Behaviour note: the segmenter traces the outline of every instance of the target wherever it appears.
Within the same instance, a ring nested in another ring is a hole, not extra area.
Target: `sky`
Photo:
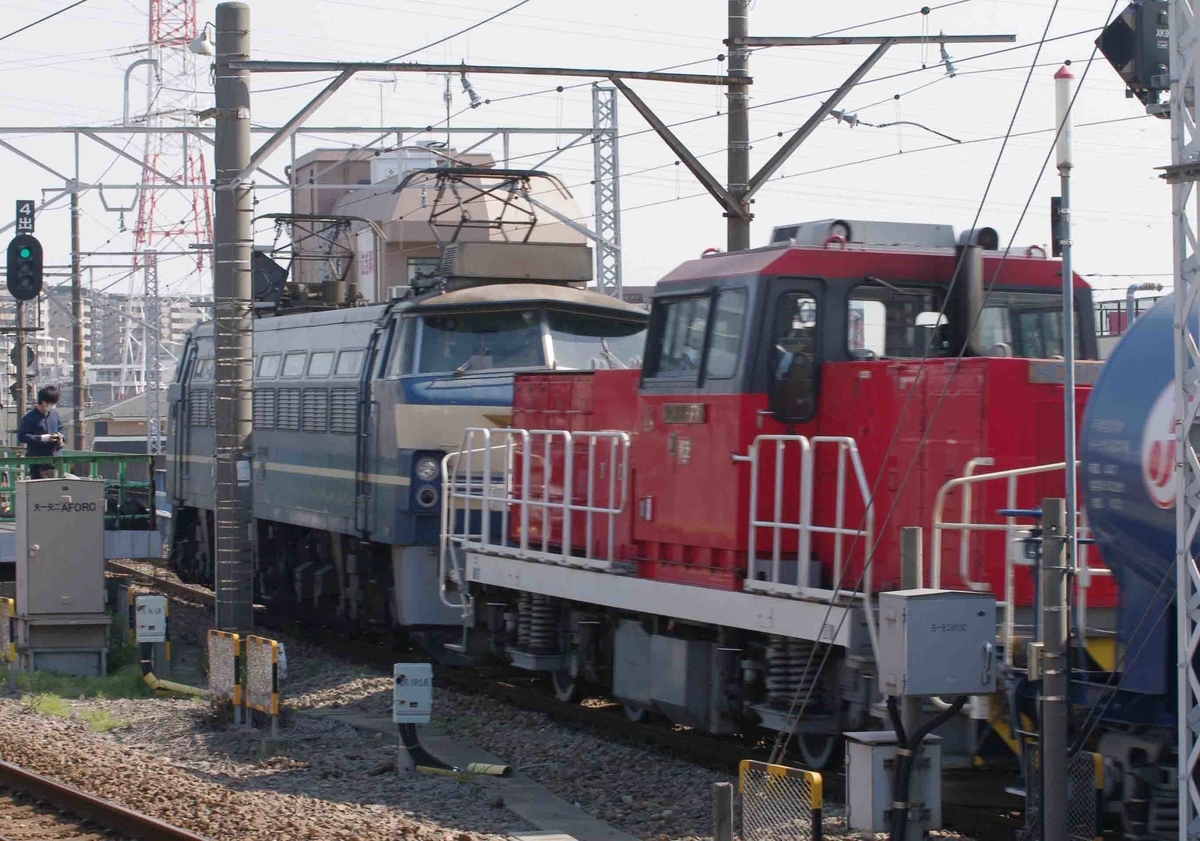
[[[751,35],[814,35],[851,27],[854,35],[929,35],[931,43],[893,48],[842,105],[868,123],[913,121],[962,142],[956,143],[912,126],[879,128],[826,121],[755,198],[752,243],[767,244],[773,226],[825,218],[927,222],[969,227],[987,191],[980,220],[1019,247],[1050,241],[1049,204],[1059,185],[1052,157],[1039,178],[1054,136],[1054,72],[1068,59],[1081,87],[1074,109],[1073,232],[1075,270],[1099,288],[1121,288],[1142,279],[1171,284],[1170,192],[1154,169],[1170,162],[1169,121],[1148,117],[1101,55],[1085,73],[1098,31],[1110,17],[1111,0],[958,0],[921,16],[919,1],[865,0],[846,5],[754,0],[748,16]],[[725,0],[604,1],[530,0],[520,8],[445,44],[418,52],[409,60],[647,70],[696,61],[682,72],[720,74],[727,7]],[[141,0],[92,0],[0,43],[0,126],[112,125],[121,122],[123,73],[146,38],[149,5]],[[377,61],[427,45],[513,5],[514,0],[256,0],[251,4],[252,56],[260,59]],[[722,211],[626,101],[619,106],[623,268],[626,286],[650,285],[678,264],[726,241]],[[751,56],[753,173],[873,49],[864,46],[764,48]],[[453,88],[453,126],[590,126],[591,92],[587,80],[478,75],[470,82],[489,103],[471,110],[456,78]],[[445,119],[442,77],[402,74],[353,80],[318,111],[307,126],[434,125]],[[724,182],[726,104],[719,88],[633,81],[635,89]],[[130,251],[134,214],[127,212],[123,232],[116,206],[133,202],[132,192],[88,190],[81,198],[84,251]],[[317,79],[320,75],[260,74],[253,80],[252,119],[259,125],[281,125],[320,88],[269,89]],[[60,179],[0,147],[0,209],[60,185]],[[107,149],[85,141],[80,149],[83,183],[136,184],[139,168]],[[568,185],[584,215],[592,212],[592,149],[585,142],[547,166]],[[68,263],[69,213],[65,200],[44,211],[36,223],[49,265]],[[68,175],[73,161],[69,137],[28,134],[1,138]],[[947,76],[935,41],[938,34],[1014,34],[1017,43],[949,45],[957,76]],[[89,256],[96,289],[129,290],[125,256]],[[0,0],[8,30],[67,5],[66,0]],[[162,261],[164,290],[193,293],[209,281],[190,272],[188,257]],[[513,156],[531,163],[569,138],[545,135],[514,139]],[[298,150],[366,143],[374,137],[326,136],[307,130],[298,137]],[[259,180],[257,213],[285,212],[289,199]],[[999,165],[997,159],[1049,19],[1049,40],[1042,47]],[[201,109],[213,103],[207,65],[197,73]],[[108,139],[140,160],[141,140],[119,136]],[[142,70],[134,73],[133,108],[146,101]],[[270,223],[258,223],[255,242],[268,245],[275,239]],[[199,21],[214,20],[215,3],[200,2]],[[277,172],[287,163],[286,151],[272,162]]]

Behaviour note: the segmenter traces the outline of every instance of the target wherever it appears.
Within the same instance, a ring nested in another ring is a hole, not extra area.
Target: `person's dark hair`
[[[43,402],[54,405],[58,403],[60,399],[60,394],[59,389],[55,386],[51,385],[39,389],[37,396],[37,403],[43,403]]]

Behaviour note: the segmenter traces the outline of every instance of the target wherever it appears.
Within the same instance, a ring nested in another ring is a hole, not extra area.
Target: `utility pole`
[[[1041,658],[1042,683],[1040,744],[1042,776],[1042,840],[1068,839],[1068,722],[1067,709],[1069,689],[1067,671],[1068,624],[1067,590],[1068,572],[1067,549],[1069,537],[1065,499],[1047,499],[1043,501],[1042,524],[1041,580],[1043,643]]]
[[[216,167],[214,237],[215,253],[214,276],[215,392],[216,396],[215,617],[217,629],[251,630],[253,623],[250,441],[252,432],[252,294],[251,279],[252,211],[250,183],[233,183],[250,162],[250,71],[230,68],[230,62],[250,58],[250,9],[245,3],[223,2],[216,7],[215,132]]]
[[[742,213],[727,212],[727,250],[731,252],[748,249],[750,245],[750,223],[752,218],[747,197],[749,186],[749,85],[744,81],[729,84],[727,91],[728,109],[728,193]],[[749,63],[750,49],[743,41],[748,35],[748,16],[750,0],[728,0],[728,75],[733,79],[744,80],[749,78]]]
[[[84,448],[84,409],[85,399],[84,376],[84,341],[82,288],[79,183],[77,179],[71,183],[70,209],[71,243],[72,344],[73,364],[73,449],[81,452]]]

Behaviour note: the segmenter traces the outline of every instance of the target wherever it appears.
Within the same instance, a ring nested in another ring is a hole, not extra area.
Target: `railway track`
[[[115,839],[135,841],[206,841],[203,837],[33,773],[21,767],[0,761],[0,841],[111,841]]]
[[[499,667],[464,668],[438,666],[437,682],[473,694],[482,695],[519,708],[540,712],[559,722],[662,750],[672,755],[725,772],[735,771],[741,759],[768,760],[771,745],[745,740],[721,739],[664,722],[645,720],[636,723],[629,720],[618,703],[571,704],[558,701],[548,690],[543,678]],[[943,822],[946,827],[981,841],[1011,841],[1015,830],[1023,827],[1021,799],[1004,793],[1004,787],[1014,782],[1012,774],[975,769],[945,771],[943,779]],[[338,634],[318,633],[316,629],[271,617],[264,607],[256,607],[256,621],[268,628],[303,640],[340,657],[390,673],[397,653],[388,642],[349,638]],[[129,576],[181,601],[211,608],[214,594],[209,589],[164,577],[163,564],[109,562],[110,571]],[[844,775],[836,772],[825,774],[826,797],[833,802],[844,802]]]

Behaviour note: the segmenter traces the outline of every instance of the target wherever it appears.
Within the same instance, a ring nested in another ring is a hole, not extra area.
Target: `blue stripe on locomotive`
[[[1167,609],[1175,594],[1174,559],[1176,536],[1173,491],[1166,490],[1173,477],[1155,472],[1149,454],[1162,458],[1163,452],[1153,450],[1155,443],[1170,437],[1170,414],[1160,431],[1163,393],[1169,394],[1174,372],[1172,297],[1168,296],[1137,320],[1115,348],[1089,398],[1080,435],[1081,491],[1102,558],[1117,580],[1121,601],[1118,607],[1117,634],[1125,659],[1120,685],[1123,690],[1161,696],[1172,707],[1175,682],[1175,637],[1173,616]],[[1151,712],[1138,703],[1142,719]],[[1152,486],[1158,491],[1159,502],[1152,498]]]

